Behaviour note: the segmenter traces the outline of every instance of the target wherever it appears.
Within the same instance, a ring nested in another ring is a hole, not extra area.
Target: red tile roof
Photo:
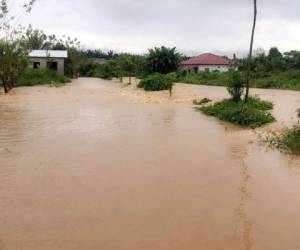
[[[198,56],[194,57],[191,58],[182,62],[182,65],[230,65],[231,63],[231,61],[224,58],[210,53],[205,53],[207,54],[202,54]]]

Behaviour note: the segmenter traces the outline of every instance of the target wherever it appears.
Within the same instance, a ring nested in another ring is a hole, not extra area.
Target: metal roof
[[[49,58],[68,58],[68,52],[65,50],[33,50],[29,53],[29,57]]]
[[[224,58],[210,53],[206,53],[192,58],[182,62],[182,65],[230,65],[231,63],[231,61]]]

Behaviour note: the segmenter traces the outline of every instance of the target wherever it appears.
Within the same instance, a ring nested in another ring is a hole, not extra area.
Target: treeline
[[[151,49],[149,49],[148,53],[144,55],[137,55],[125,53],[121,53],[115,56],[114,58],[105,60],[105,61],[100,63],[95,60],[94,55],[90,58],[83,57],[79,66],[78,70],[79,76],[98,77],[106,79],[110,79],[114,77],[118,78],[122,81],[122,77],[136,77],[143,78],[154,73],[167,74],[173,72],[177,72],[179,68],[182,57],[180,53],[176,51],[176,48],[169,48],[162,46],[162,47]]]
[[[253,57],[251,65],[254,78],[255,77],[260,77],[269,76],[269,72],[288,70],[293,69],[300,70],[300,51],[294,50],[289,52],[281,53],[276,46],[271,48],[267,54],[264,52],[257,53],[257,55]],[[247,61],[244,59],[238,59],[237,64],[240,70],[246,70],[247,65]]]
[[[114,52],[115,51],[110,50],[107,52],[104,51],[100,49],[90,50],[92,49],[89,49],[85,50],[81,50],[80,53],[81,57],[86,59],[91,58],[100,59],[104,59],[108,60],[116,58],[120,55],[119,54]]]

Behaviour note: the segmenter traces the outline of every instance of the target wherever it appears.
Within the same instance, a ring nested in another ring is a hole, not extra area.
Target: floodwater
[[[0,95],[0,250],[9,250],[158,250],[300,250],[300,159],[268,148],[259,141],[259,133],[295,123],[295,109],[300,106],[300,92],[273,90],[252,90],[276,104],[274,113],[279,122],[256,131],[240,129],[194,111],[191,102],[194,98],[208,97],[218,99],[226,96],[226,89],[217,87],[195,86],[179,84],[175,87],[173,97],[169,98],[167,93],[146,93],[133,87],[123,87],[118,83],[92,79],[80,79],[63,88],[38,87],[14,89],[8,96]]]

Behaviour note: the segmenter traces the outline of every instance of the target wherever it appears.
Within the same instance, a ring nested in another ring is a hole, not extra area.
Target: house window
[[[57,62],[49,61],[51,62],[47,62],[47,68],[51,70],[57,71],[58,67],[57,66]]]
[[[198,67],[194,67],[194,73],[198,73]]]
[[[40,62],[33,62],[33,68],[36,69],[40,68]]]

